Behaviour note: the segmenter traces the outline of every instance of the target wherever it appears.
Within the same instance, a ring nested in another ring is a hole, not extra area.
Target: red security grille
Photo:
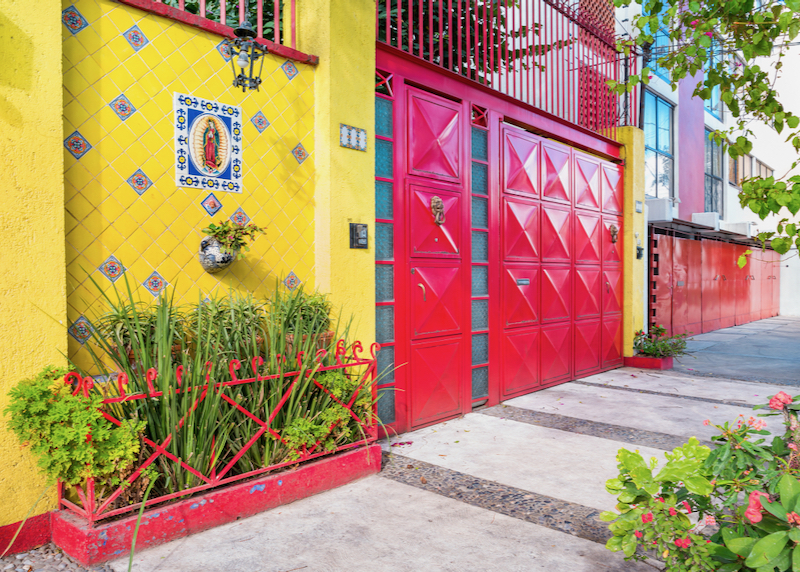
[[[161,457],[168,459],[196,477],[202,484],[173,493],[148,499],[145,504],[149,506],[227,484],[338,452],[372,443],[378,438],[374,409],[369,416],[358,417],[353,407],[362,388],[370,387],[375,398],[376,356],[381,346],[372,344],[369,357],[362,357],[362,345],[358,341],[347,349],[342,339],[336,345],[334,364],[326,366],[322,365],[327,350],[319,350],[316,355],[316,367],[309,370],[302,368],[303,352],[298,352],[297,358],[299,370],[264,376],[257,374],[264,363],[262,358],[252,358],[250,367],[254,377],[239,379],[237,373],[242,367],[242,363],[236,359],[229,361],[230,380],[213,384],[206,376],[206,384],[192,387],[182,387],[183,366],[178,366],[173,374],[177,382],[176,395],[183,393],[197,396],[173,432],[160,444],[144,436],[142,440],[150,455],[135,468],[119,487],[99,497],[96,492],[96,481],[92,478],[86,479],[84,486],[68,487],[59,482],[58,493],[59,507],[71,510],[92,523],[139,509],[142,503],[118,507],[116,503],[125,490],[142,477],[143,472]],[[194,411],[210,392],[217,392],[222,402],[242,413],[254,423],[254,432],[234,457],[223,465],[210,453],[211,462],[206,472],[190,466],[167,450],[173,438],[184,424],[191,421]],[[322,444],[337,426],[338,421],[331,424],[326,435],[320,436],[312,446],[291,447],[282,433],[283,429],[272,425],[274,419],[292,396],[298,382],[310,380],[328,399],[344,408],[362,430],[363,439],[343,445],[333,450],[325,450]],[[242,407],[225,389],[253,384],[264,384],[280,379],[288,385],[277,405],[265,419]],[[232,470],[244,454],[261,438],[270,438],[280,442],[294,454],[291,460],[240,474],[231,474]],[[126,394],[127,376],[121,372],[116,381],[117,396],[103,399],[101,413],[107,420],[117,426],[121,426],[121,420],[111,414],[114,405],[133,401],[158,398],[164,393],[156,390],[158,373],[154,368],[146,372],[148,389],[146,393]],[[340,400],[314,378],[319,373],[341,369],[348,375],[358,377],[357,387],[348,401]],[[75,386],[74,395],[81,394],[88,397],[95,382],[91,377],[82,377],[73,371],[65,376],[65,382]],[[213,363],[205,363],[208,372],[213,371]],[[79,499],[78,503],[67,500],[67,496]]]
[[[575,124],[614,139],[618,125],[636,125],[637,94],[614,95],[605,83],[609,80],[619,81],[636,72],[636,59],[621,52],[616,48],[612,3],[606,0],[378,0],[376,20],[377,38],[381,42]]]

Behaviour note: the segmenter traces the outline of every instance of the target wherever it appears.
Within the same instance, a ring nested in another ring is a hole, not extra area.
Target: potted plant
[[[264,229],[252,223],[243,225],[237,224],[229,220],[224,220],[218,224],[211,224],[202,230],[207,236],[202,239],[199,252],[199,260],[204,270],[212,274],[220,271],[229,266],[238,258],[244,258],[244,252],[249,251],[249,243],[256,239],[258,235],[266,232]]]
[[[654,325],[647,334],[642,330],[636,332],[634,339],[634,348],[637,352],[635,356],[625,358],[625,365],[631,367],[638,367],[648,369],[657,369],[664,370],[673,368],[673,358],[681,356],[686,354],[686,334],[681,334],[674,336],[667,336],[666,328],[662,325]]]

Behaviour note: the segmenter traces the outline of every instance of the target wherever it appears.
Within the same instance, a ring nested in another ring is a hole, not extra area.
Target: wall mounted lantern
[[[255,41],[256,33],[246,20],[234,30],[235,38],[229,38],[225,40],[231,55],[230,60],[234,76],[233,87],[241,87],[244,93],[249,89],[258,90],[262,81],[260,76],[263,68],[263,58],[268,52],[267,48]],[[261,60],[256,74],[256,61]],[[241,71],[236,71],[237,65]]]

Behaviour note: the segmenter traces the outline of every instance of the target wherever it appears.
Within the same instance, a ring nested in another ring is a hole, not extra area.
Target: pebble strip
[[[0,572],[113,572],[111,568],[105,565],[100,565],[87,569],[64,553],[54,544],[51,543],[24,553],[10,555],[0,558]]]
[[[478,507],[582,538],[604,544],[611,535],[606,524],[598,519],[599,513],[596,509],[472,476],[456,471],[391,453],[384,453],[380,476]]]
[[[660,392],[652,390],[641,389],[628,387],[624,387],[613,385],[575,380],[572,383],[601,388],[655,395],[678,398],[711,403],[737,406],[744,407],[752,407],[757,404],[748,403],[741,400],[722,400],[695,396],[683,395],[674,393]]]
[[[622,426],[571,417],[558,414],[529,410],[506,405],[500,405],[475,412],[482,414],[515,421],[579,434],[592,436],[624,443],[651,447],[666,451],[670,451],[685,444],[689,438],[664,433],[640,430]],[[700,441],[700,443],[712,448],[717,447],[711,441]]]

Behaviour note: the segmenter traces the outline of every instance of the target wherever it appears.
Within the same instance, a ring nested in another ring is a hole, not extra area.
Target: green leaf
[[[621,536],[613,536],[607,541],[606,546],[607,549],[614,552],[620,551],[622,549],[622,545],[623,537]]]
[[[800,572],[800,546],[795,546],[792,552],[792,572]],[[796,542],[796,540],[792,539],[793,540]],[[798,529],[793,529],[796,530]]]
[[[768,535],[756,542],[753,546],[749,556],[747,557],[745,565],[756,568],[764,566],[779,555],[788,541],[788,536],[786,531],[780,531]]]
[[[610,511],[603,511],[599,516],[600,520],[606,522],[610,522],[616,520],[620,515],[614,512]]]
[[[622,549],[625,555],[629,557],[634,554],[638,545],[638,540],[632,533],[625,536],[622,541]]]
[[[787,511],[780,503],[776,502],[769,502],[766,497],[761,496],[760,499],[761,504],[765,510],[784,522],[787,522]]]
[[[747,258],[748,255],[752,254],[752,250],[746,250],[743,254],[739,256],[737,263],[737,264],[740,269],[745,267],[747,263],[748,259]]]
[[[792,129],[793,129],[797,128],[800,124],[800,117],[796,116],[791,116],[786,118],[786,122],[788,126]]]
[[[785,475],[780,479],[778,487],[780,496],[780,501],[783,507],[794,507],[800,494],[800,482],[795,478],[788,475]]]
[[[791,528],[788,534],[790,540],[794,542],[800,542],[800,529],[794,527],[792,528]]]
[[[726,541],[726,546],[733,552],[741,557],[746,558],[751,554],[753,548],[757,542],[757,538],[740,537]]]
[[[705,496],[710,494],[713,488],[709,480],[699,475],[685,478],[684,483],[689,492],[696,494]]]

